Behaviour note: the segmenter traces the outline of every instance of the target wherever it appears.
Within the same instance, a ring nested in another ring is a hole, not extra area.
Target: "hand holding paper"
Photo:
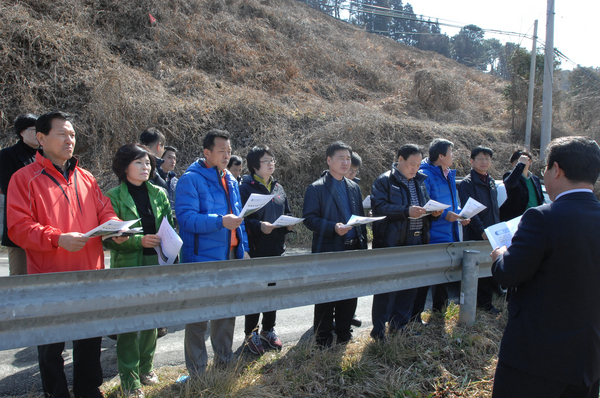
[[[343,225],[344,228],[353,226],[358,225],[371,223],[375,221],[381,220],[385,218],[385,216],[379,217],[364,217],[353,215],[351,217],[345,225]]]

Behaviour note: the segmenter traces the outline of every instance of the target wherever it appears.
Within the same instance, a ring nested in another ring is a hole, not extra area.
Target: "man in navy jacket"
[[[366,229],[364,225],[353,227],[344,227],[352,215],[364,215],[361,190],[358,185],[345,177],[350,167],[352,150],[350,146],[338,141],[330,145],[326,152],[329,169],[321,178],[308,186],[304,199],[303,214],[305,226],[313,232],[312,247],[312,253],[365,249],[367,248]],[[333,341],[333,323],[335,315],[335,330],[338,343],[347,343],[351,338],[351,321],[356,310],[357,298],[332,302],[315,304],[314,331],[317,344],[323,347],[329,347]]]
[[[582,137],[563,137],[552,141],[548,146],[544,182],[552,203],[529,209],[524,213],[510,247],[496,248],[491,255],[494,260],[492,271],[494,278],[504,286],[516,288],[508,303],[509,318],[501,343],[493,393],[493,398],[556,397],[598,397],[600,373],[600,237],[597,230],[600,223],[600,205],[592,190],[600,172],[600,149],[595,141]]]

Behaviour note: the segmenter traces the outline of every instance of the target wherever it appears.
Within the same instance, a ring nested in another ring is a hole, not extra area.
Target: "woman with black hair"
[[[141,218],[140,222],[136,223],[132,227],[142,226],[144,233],[131,236],[129,240],[119,245],[109,240],[105,241],[105,246],[111,250],[111,268],[158,265],[158,256],[154,248],[160,244],[160,238],[156,234],[164,217],[173,225],[171,208],[165,190],[148,182],[155,172],[155,160],[146,147],[136,144],[126,144],[118,150],[113,160],[112,168],[122,184],[109,190],[106,194],[110,199],[116,214],[124,221]],[[120,334],[117,338],[117,358],[122,390],[130,397],[145,397],[140,386],[158,384],[158,379],[153,369],[153,360],[157,338],[157,329]]]
[[[275,158],[267,145],[253,147],[247,156],[247,165],[250,175],[245,175],[239,188],[243,206],[252,193],[268,195],[274,195],[273,199],[261,209],[245,218],[246,231],[248,235],[249,247],[250,258],[276,256],[281,256],[285,250],[285,235],[292,230],[293,226],[279,228],[271,224],[282,215],[291,215],[288,201],[282,186],[272,176],[275,169]],[[259,355],[265,352],[261,340],[265,341],[271,348],[282,349],[282,344],[274,329],[276,317],[276,311],[263,312],[262,330],[257,333],[260,314],[245,315],[245,323],[246,345],[251,352]]]

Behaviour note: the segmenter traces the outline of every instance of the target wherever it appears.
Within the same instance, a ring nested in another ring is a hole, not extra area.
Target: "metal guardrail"
[[[0,350],[31,346],[134,331],[295,307],[461,280],[463,250],[478,251],[479,277],[489,276],[491,263],[489,242],[480,241],[304,255],[199,263],[31,275],[0,278]]]

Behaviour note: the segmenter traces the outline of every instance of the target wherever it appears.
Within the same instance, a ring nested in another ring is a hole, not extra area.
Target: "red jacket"
[[[58,240],[61,233],[76,232],[84,233],[111,219],[118,219],[108,198],[103,195],[94,177],[87,171],[76,166],[69,170],[68,182],[49,160],[37,152],[35,162],[17,171],[10,180],[9,189],[7,219],[9,236],[15,243],[26,251],[28,274],[103,269],[105,264],[101,237],[91,238],[79,252],[70,252],[58,246]]]

